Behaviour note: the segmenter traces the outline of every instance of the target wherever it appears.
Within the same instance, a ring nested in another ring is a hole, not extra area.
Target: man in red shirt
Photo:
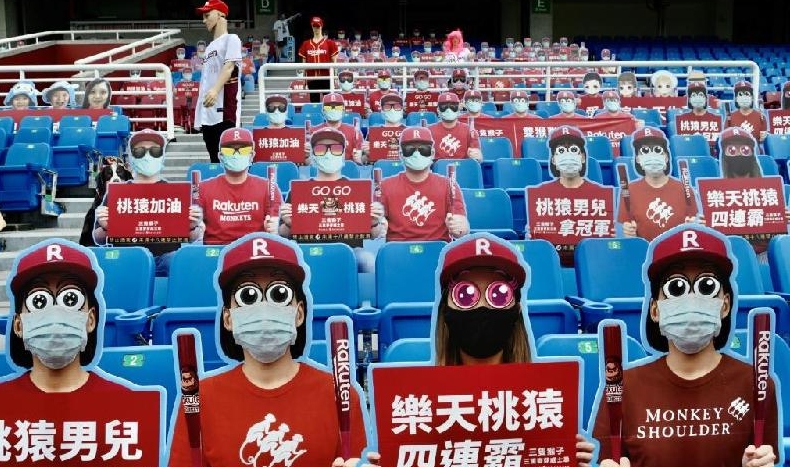
[[[685,135],[698,133],[703,135],[709,143],[712,155],[717,155],[717,144],[718,136],[722,129],[722,120],[721,115],[717,112],[712,112],[708,110],[708,94],[705,84],[701,82],[693,82],[688,85],[688,102],[691,112],[678,113],[675,118],[676,130],[676,134],[680,134]]]
[[[754,97],[753,96],[753,89],[750,83],[745,81],[739,81],[734,87],[735,102],[738,108],[728,116],[725,127],[739,127],[744,130],[749,131],[756,140],[762,142],[767,137],[767,122],[765,117],[762,112],[753,108]]]
[[[475,132],[471,131],[468,125],[458,121],[460,101],[456,93],[446,92],[440,95],[438,99],[438,113],[440,117],[440,121],[428,127],[432,133],[433,141],[437,141],[436,154],[436,159],[462,159],[467,157],[478,161],[482,160],[479,138]]]
[[[510,101],[514,111],[504,117],[529,118],[540,118],[539,116],[529,113],[529,104],[530,100],[528,92],[523,90],[513,90],[510,94]]]
[[[584,116],[576,112],[577,103],[575,94],[573,92],[564,90],[557,93],[556,98],[560,108],[560,113],[551,116],[548,118],[584,118]]]
[[[413,75],[414,80],[413,83],[416,90],[408,91],[406,95],[406,113],[429,111],[434,112],[436,108],[438,99],[438,92],[430,90],[430,74],[425,69],[417,69]]]
[[[420,240],[448,240],[461,237],[470,231],[462,194],[458,184],[441,175],[431,172],[431,166],[434,160],[434,141],[430,131],[424,127],[408,127],[400,134],[400,155],[405,167],[404,171],[396,175],[384,179],[381,184],[383,212],[386,218],[372,231],[375,237],[386,235],[387,241]]]
[[[313,32],[313,36],[311,39],[304,41],[299,49],[298,54],[304,63],[332,63],[337,61],[338,49],[334,41],[324,37],[322,29],[324,25],[323,20],[316,16],[311,19],[311,25]],[[327,91],[330,87],[329,77],[329,69],[309,69],[305,71],[307,77],[319,77],[319,79],[312,79],[307,82],[307,86],[312,92],[310,96],[311,102],[320,102],[322,95],[321,91]]]
[[[482,95],[480,91],[469,89],[464,95],[464,105],[466,112],[459,117],[465,122],[467,122],[472,118],[492,118],[491,116],[482,112]]]
[[[380,100],[382,96],[393,92],[391,88],[392,86],[392,77],[390,71],[386,69],[382,69],[378,71],[377,80],[377,89],[369,93],[368,102],[370,110],[374,112],[380,112],[381,110]]]
[[[358,164],[362,164],[363,158],[367,153],[369,149],[369,143],[365,141],[360,129],[352,125],[342,122],[343,115],[345,110],[345,102],[341,94],[337,93],[331,93],[323,97],[323,114],[325,118],[325,122],[315,127],[314,131],[327,127],[337,130],[344,134],[347,142],[345,152],[346,159],[353,160]],[[309,153],[309,147],[304,150]]]
[[[345,102],[345,109],[350,112],[356,112],[365,117],[370,111],[367,103],[365,93],[363,89],[359,89],[356,85],[354,73],[350,70],[343,70],[338,73],[338,78],[341,94]]]
[[[230,128],[222,133],[219,146],[220,160],[225,169],[225,174],[200,182],[198,204],[203,209],[205,229],[203,240],[205,244],[228,244],[249,233],[259,231],[265,231],[273,234],[277,233],[279,222],[279,210],[282,198],[279,188],[275,185],[270,193],[269,180],[248,174],[253,155],[254,141],[252,133],[245,128]]]

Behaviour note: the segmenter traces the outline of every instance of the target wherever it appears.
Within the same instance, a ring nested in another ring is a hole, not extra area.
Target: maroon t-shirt
[[[471,132],[469,126],[465,123],[457,121],[455,126],[449,129],[444,127],[441,121],[428,126],[434,140],[435,154],[435,159],[463,159],[467,158],[467,152],[469,148],[480,148],[479,138]]]
[[[698,210],[696,197],[692,196],[687,203],[683,183],[671,177],[662,187],[654,188],[642,178],[629,184],[630,206],[628,210],[621,194],[617,220],[622,223],[632,220],[636,222],[637,235],[649,241],[666,231],[685,222],[685,218],[696,216]]]
[[[729,115],[726,123],[726,127],[739,127],[744,130],[750,132],[756,141],[760,141],[760,131],[767,131],[767,122],[762,112],[754,110],[746,114],[737,109]]]

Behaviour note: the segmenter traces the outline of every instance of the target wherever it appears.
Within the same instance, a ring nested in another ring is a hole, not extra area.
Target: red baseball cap
[[[459,273],[474,267],[488,267],[505,272],[515,280],[519,289],[524,285],[526,278],[526,271],[520,263],[516,252],[503,241],[493,236],[480,236],[474,235],[469,238],[451,243],[446,248],[440,275],[440,286],[445,287],[449,281]]]
[[[344,99],[342,95],[338,93],[329,93],[324,96],[322,100],[322,104],[325,105],[332,104],[336,104],[345,105]]]
[[[292,241],[258,232],[249,234],[227,247],[222,257],[219,267],[221,271],[218,277],[218,282],[221,289],[225,289],[239,273],[257,267],[269,267],[281,269],[287,273],[297,282],[302,282],[305,278],[305,270],[300,261],[297,251],[299,247]]]
[[[734,85],[734,90],[743,89],[753,90],[753,87],[750,82],[743,80],[741,80]]]
[[[558,92],[556,96],[556,100],[558,101],[561,99],[575,99],[576,96],[575,96],[573,92],[565,90]]]
[[[470,89],[465,92],[463,98],[464,100],[473,99],[482,99],[482,95],[480,91]]]
[[[324,127],[319,129],[312,133],[310,140],[310,144],[313,145],[318,141],[324,139],[330,139],[345,146],[346,142],[345,137],[342,132],[329,127]]]
[[[653,248],[652,260],[647,271],[648,277],[651,282],[661,279],[661,274],[671,265],[680,261],[706,261],[712,263],[723,273],[730,275],[733,269],[733,261],[729,256],[726,241],[721,235],[705,227],[693,224],[685,224],[674,229],[665,236],[660,238]]]
[[[452,79],[453,78],[459,77],[466,78],[467,76],[466,70],[462,68],[457,68],[453,71],[452,75]]]
[[[415,142],[425,142],[433,144],[434,142],[431,131],[426,127],[416,126],[412,126],[404,129],[400,136],[400,144]]]
[[[221,0],[209,0],[201,7],[196,8],[196,10],[199,14],[203,14],[211,11],[216,10],[222,13],[226,16],[229,14],[229,10],[227,4]]]
[[[93,253],[75,243],[62,240],[55,240],[40,244],[34,247],[18,259],[16,273],[11,280],[11,289],[15,296],[21,293],[21,289],[31,280],[40,275],[49,272],[68,273],[76,276],[82,280],[87,288],[91,291],[96,287],[98,279],[93,267],[92,259]]]
[[[417,78],[419,76],[423,76],[426,78],[428,78],[430,76],[427,70],[422,69],[418,69],[413,73],[414,78]]]
[[[693,81],[689,83],[688,82],[687,92],[690,93],[693,91],[706,91],[706,86],[703,82],[697,81]]]
[[[166,140],[163,135],[156,131],[151,129],[143,129],[132,134],[132,135],[129,141],[129,148],[134,147],[138,143],[144,141],[149,141],[157,144],[163,147],[166,145]]]
[[[323,27],[324,23],[322,19],[320,17],[316,16],[314,16],[313,18],[312,16],[310,23],[312,28],[313,27],[317,26],[319,27]]]
[[[384,104],[386,102],[397,102],[402,104],[403,100],[399,94],[392,92],[385,94],[380,98],[380,104]]]
[[[391,74],[390,70],[386,69],[380,69],[377,74],[378,79],[382,79],[391,78]]]
[[[338,78],[344,77],[345,76],[349,76],[352,78],[355,76],[351,70],[343,70],[338,73]]]
[[[584,140],[584,135],[578,128],[566,125],[564,125],[555,129],[549,136],[549,140],[552,141],[556,139],[567,137],[574,137],[579,139]]]
[[[220,140],[220,146],[233,145],[254,145],[254,140],[252,132],[247,129],[238,127],[226,129],[221,135]]]
[[[281,95],[269,95],[265,100],[265,104],[273,103],[275,102],[279,102],[287,105],[288,104],[288,100],[285,96]]]
[[[437,103],[459,103],[459,99],[457,95],[455,93],[445,92],[439,95]]]
[[[719,136],[719,140],[723,142],[732,139],[738,140],[742,140],[753,144],[756,142],[753,137],[751,133],[739,127],[728,127],[721,132]]]
[[[510,92],[510,98],[511,100],[515,98],[522,98],[529,99],[529,93],[523,90],[514,90]]]
[[[645,127],[633,133],[632,137],[632,141],[635,143],[643,139],[658,139],[662,140],[667,141],[666,136],[663,131],[658,128],[654,127]]]
[[[602,93],[602,99],[605,100],[615,100],[619,101],[620,100],[620,96],[619,95],[616,91],[612,90],[607,90]]]

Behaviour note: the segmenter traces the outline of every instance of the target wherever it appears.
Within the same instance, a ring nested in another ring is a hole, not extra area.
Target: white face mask
[[[582,157],[577,148],[576,152],[569,150],[564,150],[564,148],[557,148],[558,154],[555,155],[555,165],[562,175],[577,175],[581,172],[582,166]]]
[[[420,79],[422,80],[418,80],[415,82],[415,86],[418,90],[423,91],[427,90],[429,86],[429,82],[424,79]]]
[[[403,110],[398,110],[391,109],[383,111],[383,115],[384,119],[387,123],[400,123],[403,118]]]
[[[55,370],[63,368],[75,360],[81,351],[85,350],[88,341],[87,328],[88,313],[83,311],[70,309],[59,305],[52,305],[44,309],[19,314],[22,325],[22,338],[25,348],[38,358],[46,367]]]
[[[341,90],[345,92],[348,92],[352,90],[354,85],[353,82],[341,82],[340,85]]]
[[[258,361],[262,363],[271,363],[282,357],[296,341],[297,333],[295,321],[298,308],[294,306],[277,306],[266,302],[242,306],[231,310],[232,331],[236,343],[246,350]]]
[[[467,101],[465,105],[468,111],[473,113],[477,113],[481,111],[482,107],[482,102],[480,101]]]
[[[192,73],[186,73],[182,74],[183,81],[191,81],[192,79]]]
[[[606,108],[609,112],[618,112],[620,109],[620,104],[618,101],[614,100],[606,100],[604,104]]]
[[[707,297],[692,293],[657,301],[659,313],[659,326],[661,334],[673,343],[678,350],[689,355],[698,353],[708,345],[721,332],[721,311],[724,303],[723,299],[716,297]]]
[[[287,117],[287,113],[278,111],[280,110],[275,110],[274,112],[268,113],[269,122],[278,125],[284,124]]]
[[[433,157],[426,157],[422,155],[419,151],[415,150],[410,156],[406,156],[403,158],[404,164],[407,168],[417,171],[421,171],[426,169],[432,165],[433,161]]]
[[[663,174],[666,169],[666,155],[654,152],[650,152],[645,154],[639,154],[637,157],[637,161],[645,172],[650,175]]]

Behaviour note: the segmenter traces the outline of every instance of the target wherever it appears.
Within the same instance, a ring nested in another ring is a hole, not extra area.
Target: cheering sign
[[[614,233],[614,187],[600,185],[586,180],[583,185],[574,189],[565,188],[556,181],[552,181],[533,187],[526,187],[526,200],[531,237],[548,240],[560,251],[573,251],[577,243],[585,238],[593,238],[612,237]]]
[[[787,228],[782,178],[777,176],[754,178],[701,178],[697,180],[702,209],[707,225],[727,235],[740,235],[750,241],[758,252],[764,251],[772,236],[788,233]]]
[[[189,182],[175,182],[171,183],[138,184],[132,183],[113,183],[108,185],[106,204],[109,210],[109,220],[107,238],[108,243],[119,244],[160,243],[180,243],[189,241],[190,226],[189,211],[192,189]]]
[[[415,112],[425,112],[423,111],[435,112],[438,106],[438,92],[434,91],[415,91],[407,93],[406,97],[404,113]]]
[[[383,127],[385,126],[371,127],[368,130],[369,151],[368,156],[369,162],[374,162],[382,159],[395,160],[399,160],[399,138],[405,126],[402,125],[397,127]]]
[[[781,135],[790,135],[790,109],[770,109],[768,112],[768,129],[769,133]]]
[[[345,104],[345,112],[350,113],[357,113],[361,115],[365,115],[365,107],[366,101],[364,92],[348,92],[342,94]]]
[[[372,199],[372,180],[340,180],[334,181],[294,180],[291,185],[290,197],[293,209],[291,233],[294,240],[305,242],[322,242],[342,240],[368,239],[371,234],[372,219],[369,209]]]
[[[114,390],[105,397],[95,397],[88,401],[72,393],[52,394],[35,390],[26,395],[23,403],[4,403],[0,426],[0,462],[21,466],[44,466],[75,467],[108,465],[124,467],[150,467],[159,465],[160,447],[160,393],[156,391],[125,391],[120,393]]]
[[[698,117],[691,112],[687,112],[682,114],[676,115],[675,119],[676,127],[676,134],[681,135],[690,135],[698,133],[702,134],[711,146],[716,144],[719,138],[719,134],[722,130],[722,120],[720,116],[711,112],[706,112]]]
[[[575,466],[575,436],[578,430],[579,366],[577,362],[506,364],[499,365],[416,367],[374,367],[372,373],[374,402],[379,451],[385,467],[408,467],[450,465],[449,459],[463,459],[463,465],[496,465],[511,466],[534,465],[557,467]]]
[[[289,161],[299,164],[305,164],[305,152],[304,148],[305,138],[305,130],[302,128],[253,128],[253,134],[255,145],[255,151],[254,162],[274,162]]]

